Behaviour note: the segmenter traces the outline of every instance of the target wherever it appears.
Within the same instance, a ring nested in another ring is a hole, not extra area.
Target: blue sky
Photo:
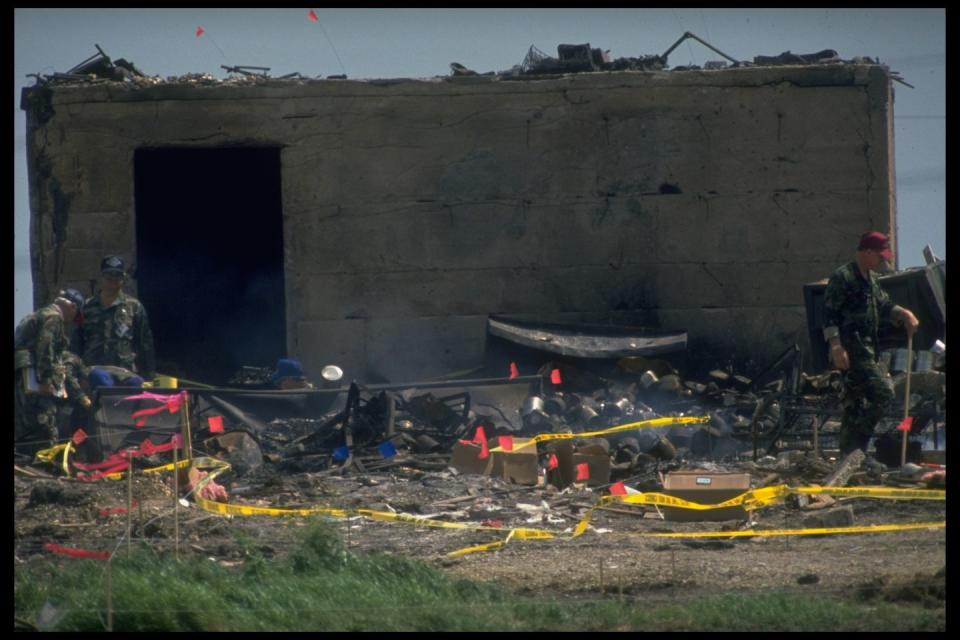
[[[297,72],[309,77],[346,73],[353,78],[435,77],[449,75],[449,63],[455,61],[479,72],[505,70],[521,62],[531,44],[553,56],[560,43],[586,43],[608,50],[613,58],[663,53],[687,30],[740,61],[790,51],[803,54],[833,48],[844,59],[867,55],[888,65],[916,88],[894,83],[899,250],[900,269],[923,264],[922,249],[928,243],[940,257],[945,257],[945,104],[946,18],[944,9],[322,9],[315,9],[320,21],[311,22],[304,9],[15,9],[14,14],[14,267],[14,324],[32,309],[28,229],[29,207],[26,173],[25,114],[18,108],[22,88],[34,82],[26,74],[64,72],[95,53],[97,43],[112,59],[125,58],[146,74],[166,77],[192,73],[209,73],[221,79],[227,75],[220,65],[268,66],[274,76]],[[669,65],[701,64],[721,57],[690,39],[670,54]],[[199,39],[194,32],[200,25],[206,31]]]

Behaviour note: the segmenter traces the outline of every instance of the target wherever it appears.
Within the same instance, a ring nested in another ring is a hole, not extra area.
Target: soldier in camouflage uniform
[[[80,355],[87,366],[105,365],[119,367],[132,371],[147,379],[153,378],[156,374],[153,338],[145,310],[140,301],[122,292],[122,285],[126,276],[123,260],[117,256],[106,256],[101,263],[100,292],[86,301],[83,308],[83,323],[75,335],[72,351]]]
[[[37,450],[53,446],[59,437],[56,420],[57,409],[56,398],[67,398],[68,389],[78,389],[78,383],[67,369],[64,358],[68,344],[68,326],[81,318],[80,309],[83,303],[83,295],[75,289],[66,289],[59,294],[55,301],[24,318],[15,329],[14,368],[15,447],[18,453],[32,456]],[[36,385],[30,384],[31,373],[35,373]]]
[[[877,231],[862,235],[854,260],[838,268],[830,278],[824,296],[824,337],[829,342],[831,360],[835,367],[843,372],[843,412],[839,445],[841,453],[845,455],[858,448],[865,451],[877,423],[894,399],[894,395],[877,363],[878,333],[881,319],[905,326],[908,335],[912,336],[919,324],[913,313],[894,304],[878,284],[874,271],[892,256],[887,236]]]

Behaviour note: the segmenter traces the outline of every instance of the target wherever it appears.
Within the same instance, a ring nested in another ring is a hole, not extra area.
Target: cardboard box
[[[609,484],[611,466],[609,453],[600,445],[588,445],[583,447],[575,448],[570,440],[556,441],[551,445],[557,457],[558,467],[547,474],[547,482],[561,489],[565,488],[576,481],[576,466],[585,462],[588,466],[589,478],[586,483],[589,487]]]
[[[450,465],[460,473],[486,475],[503,479],[518,484],[537,485],[539,471],[537,447],[530,438],[513,438],[514,451],[492,451],[498,444],[498,440],[494,438],[488,441],[488,447],[491,451],[490,456],[480,459],[481,446],[476,444],[459,442],[454,444]]]
[[[750,475],[746,473],[720,473],[693,470],[668,473],[664,478],[664,494],[700,504],[718,504],[742,494],[750,489]],[[747,518],[747,513],[741,506],[701,511],[669,507],[661,507],[664,519],[674,521],[707,521],[740,520]]]
[[[490,455],[492,462],[488,475],[501,478],[509,482],[526,485],[536,485],[538,481],[539,466],[538,461],[538,449],[536,444],[532,443],[532,438],[525,438],[513,437],[513,451],[493,451]],[[491,449],[497,446],[497,439],[492,439],[489,444]]]

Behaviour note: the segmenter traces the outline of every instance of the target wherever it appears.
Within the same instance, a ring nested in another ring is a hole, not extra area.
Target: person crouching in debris
[[[280,359],[277,363],[276,367],[270,378],[271,382],[276,388],[284,390],[293,389],[314,389],[313,385],[309,382],[305,376],[301,365],[299,361],[295,359]]]
[[[865,451],[877,423],[894,399],[893,391],[886,381],[878,365],[878,335],[880,319],[887,319],[895,324],[904,326],[908,336],[912,336],[920,323],[912,312],[894,304],[878,284],[874,271],[892,257],[888,236],[878,232],[868,232],[861,237],[854,260],[838,268],[830,277],[824,296],[824,338],[829,344],[831,361],[836,368],[843,372],[843,411],[839,441],[840,453],[845,455],[856,449]]]
[[[68,388],[78,388],[78,381],[71,379],[68,384],[67,377],[72,375],[64,364],[64,356],[69,343],[68,330],[70,324],[82,322],[81,308],[84,302],[83,295],[75,289],[68,288],[60,292],[54,302],[23,318],[15,329],[14,367],[15,451],[31,457],[38,450],[53,446],[58,439],[56,400],[68,398]]]
[[[83,322],[75,336],[71,350],[80,355],[86,365],[91,366],[105,365],[119,367],[137,373],[147,379],[152,379],[156,372],[153,338],[145,309],[140,301],[121,290],[126,277],[125,263],[119,256],[111,255],[103,258],[101,265],[100,289],[98,294],[86,300],[83,307]]]

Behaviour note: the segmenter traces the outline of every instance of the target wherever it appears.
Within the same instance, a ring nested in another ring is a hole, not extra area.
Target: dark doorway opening
[[[270,367],[286,353],[280,148],[222,148],[208,149],[162,148],[135,151],[135,182],[137,262],[136,271],[139,298],[145,305],[154,335],[159,373],[221,386],[243,365]]]

